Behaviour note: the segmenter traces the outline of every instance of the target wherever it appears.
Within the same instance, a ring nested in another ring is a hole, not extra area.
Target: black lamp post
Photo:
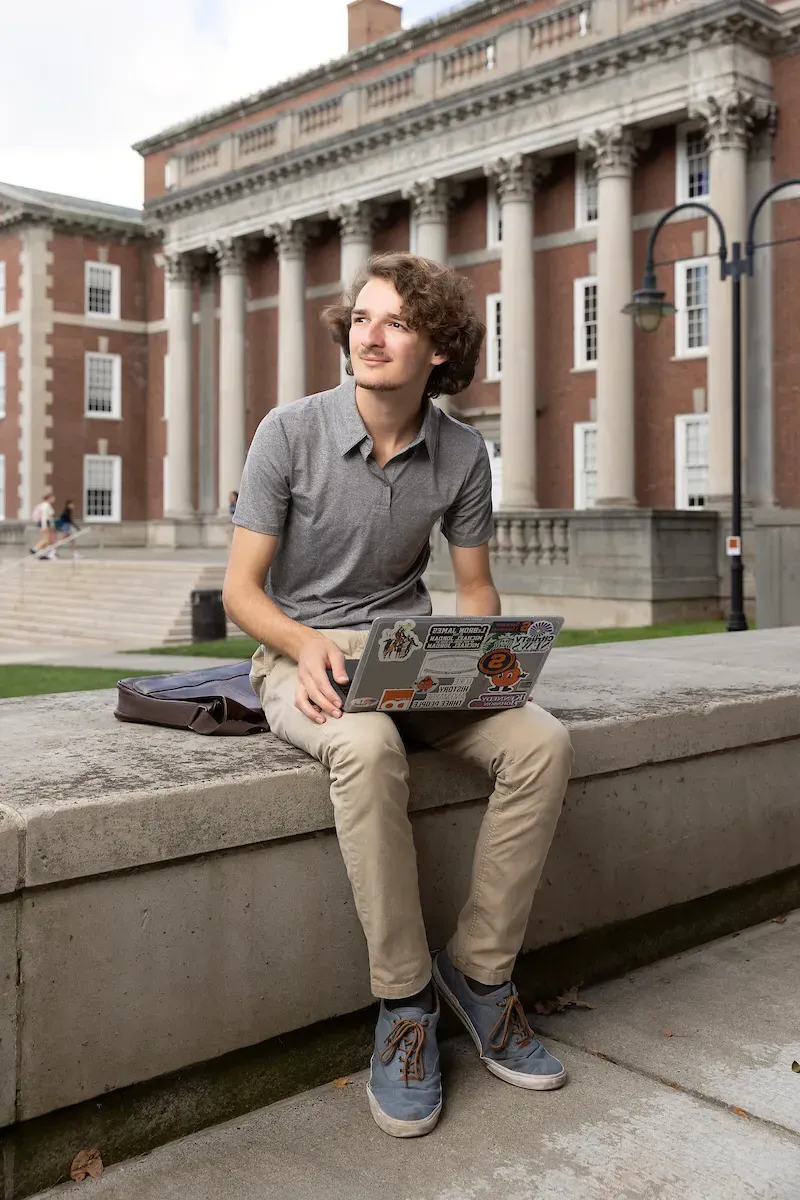
[[[800,179],[790,179],[774,185],[757,202],[750,217],[744,256],[739,241],[732,244],[729,258],[725,229],[719,214],[707,204],[691,201],[675,205],[656,224],[649,238],[642,287],[634,292],[632,300],[622,311],[633,317],[638,327],[645,332],[655,332],[664,317],[675,315],[676,307],[666,300],[666,294],[657,287],[654,258],[654,247],[660,231],[675,213],[685,209],[703,210],[715,223],[719,233],[719,260],[722,281],[729,278],[733,281],[732,308],[732,491],[731,536],[727,545],[731,563],[731,602],[727,625],[728,631],[740,631],[748,629],[744,609],[743,564],[741,551],[742,521],[742,458],[741,439],[742,381],[741,280],[746,275],[753,276],[756,245],[754,241],[755,225],[763,207],[778,192],[791,186],[800,186]]]

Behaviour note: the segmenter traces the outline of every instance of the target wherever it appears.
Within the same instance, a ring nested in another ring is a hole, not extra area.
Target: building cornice
[[[188,139],[197,137],[241,118],[255,115],[272,105],[300,99],[309,92],[329,83],[348,83],[354,74],[389,62],[394,58],[438,41],[487,20],[524,6],[527,0],[478,0],[473,4],[460,5],[408,29],[404,29],[297,76],[289,78],[256,93],[170,127],[133,145],[133,149],[143,155],[167,149]]]
[[[781,53],[784,23],[780,15],[757,0],[713,0],[699,8],[687,10],[674,17],[570,53],[565,56],[440,102],[409,110],[400,115],[353,130],[299,152],[292,151],[256,165],[198,184],[194,188],[174,191],[150,201],[144,208],[149,228],[156,229],[187,215],[218,207],[259,192],[365,158],[376,151],[441,133],[493,114],[515,109],[539,98],[553,98],[596,80],[606,80],[633,67],[643,71],[650,61],[662,61],[666,55],[684,52],[692,43],[737,42],[765,54]]]
[[[0,229],[8,229],[18,225],[46,224],[63,231],[87,233],[99,236],[113,236],[119,240],[151,239],[156,235],[153,227],[142,222],[117,220],[99,215],[79,214],[30,205],[0,207]]]

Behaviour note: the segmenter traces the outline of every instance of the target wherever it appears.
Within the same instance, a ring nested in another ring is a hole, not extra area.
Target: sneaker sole
[[[523,1089],[540,1091],[555,1090],[563,1086],[567,1078],[567,1072],[565,1068],[557,1074],[546,1076],[521,1073],[513,1070],[484,1055],[480,1034],[455,996],[444,981],[438,968],[438,964],[434,961],[432,971],[434,981],[443,998],[466,1028],[479,1052],[481,1060],[488,1071],[504,1081]]]
[[[375,1122],[381,1130],[392,1137],[401,1138],[409,1138],[427,1135],[434,1129],[439,1119],[442,1109],[441,1101],[432,1114],[425,1118],[413,1121],[406,1121],[391,1117],[383,1111],[368,1084],[367,1093],[370,1110]]]

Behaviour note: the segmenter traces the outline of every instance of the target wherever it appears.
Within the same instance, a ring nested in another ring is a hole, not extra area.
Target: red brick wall
[[[85,314],[85,262],[100,262],[99,253],[101,245],[108,250],[108,263],[119,265],[121,269],[120,300],[120,315],[122,319],[143,321],[147,318],[147,282],[148,268],[147,259],[153,250],[144,242],[125,243],[74,234],[55,233],[51,240],[51,248],[54,255],[52,297],[55,312]]]

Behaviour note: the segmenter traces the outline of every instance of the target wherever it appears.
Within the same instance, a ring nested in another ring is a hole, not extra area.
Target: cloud
[[[156,0],[42,0],[23,5],[16,0],[0,0],[0,23],[4,51],[0,87],[0,110],[15,117],[4,120],[2,177],[6,182],[134,206],[142,202],[142,161],[130,144],[176,123],[249,94],[347,52],[346,0]],[[404,24],[415,23],[443,8],[441,0],[410,0],[404,11]]]

